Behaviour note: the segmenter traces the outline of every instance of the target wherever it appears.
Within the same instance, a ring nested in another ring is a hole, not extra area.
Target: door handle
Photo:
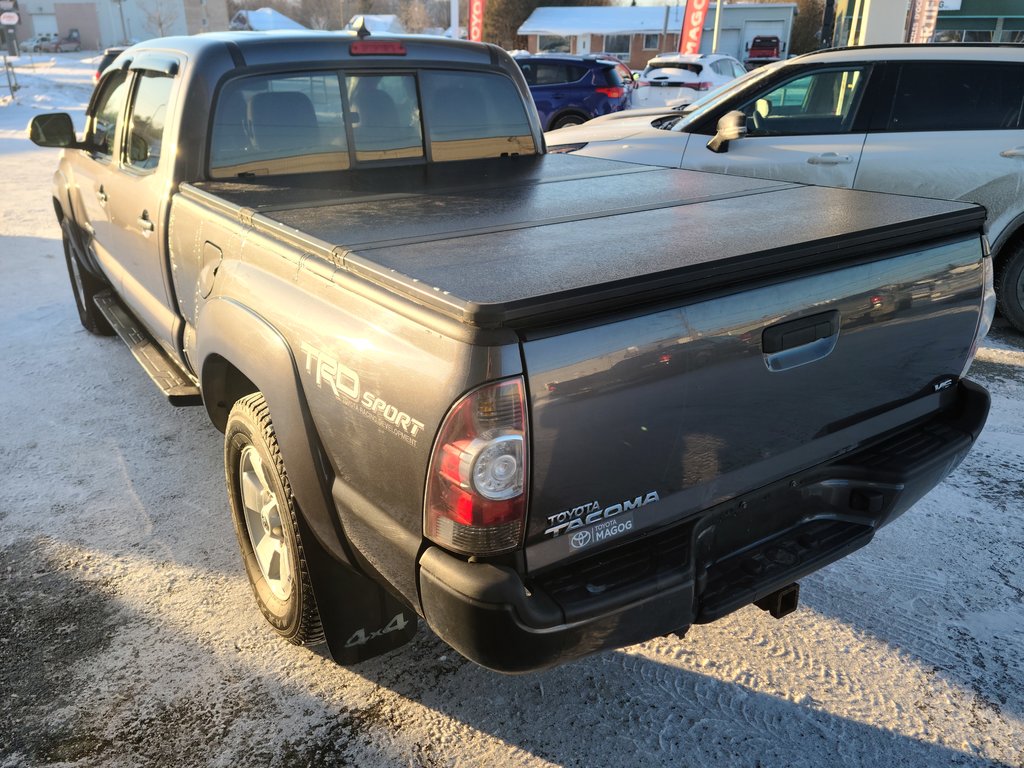
[[[137,221],[138,226],[145,232],[153,232],[155,229],[155,225],[149,218],[148,211],[144,211]]]
[[[108,196],[105,191],[101,185],[97,193],[97,197],[102,207],[108,202]]]
[[[1000,152],[1000,156],[1006,158],[1013,158],[1024,157],[1024,147],[1017,147],[1009,149]]]
[[[765,363],[770,371],[777,372],[801,366],[827,357],[836,346],[841,330],[841,315],[837,309],[782,323],[765,328],[762,334],[762,350]]]
[[[834,152],[827,152],[822,154],[810,157],[806,160],[808,164],[817,165],[831,165],[848,164],[852,162],[852,158],[847,155],[839,155]]]

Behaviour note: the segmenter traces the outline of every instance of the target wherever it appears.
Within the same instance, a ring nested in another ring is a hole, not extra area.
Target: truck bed
[[[819,265],[866,259],[901,245],[979,229],[985,210],[974,205],[644,166],[569,155],[546,155],[331,174],[184,185],[183,193],[245,221],[343,269],[477,327],[528,327],[608,308],[618,303],[711,290],[746,280],[812,269]]]

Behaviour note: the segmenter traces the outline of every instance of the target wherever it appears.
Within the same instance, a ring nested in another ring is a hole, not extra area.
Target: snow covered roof
[[[682,26],[684,7],[676,6],[603,6],[541,7],[536,9],[518,29],[519,35],[554,35],[565,36],[583,34],[612,34],[661,33],[666,27],[669,33],[678,32]],[[796,7],[796,3],[774,3],[768,4],[742,3],[731,3],[723,6],[723,12],[742,8],[775,9],[790,14]],[[713,21],[716,5],[710,4],[705,24]]]
[[[262,31],[273,30],[306,29],[304,26],[272,8],[263,8],[256,10],[239,10],[230,21],[230,30],[243,30]]]
[[[392,14],[364,14],[360,16],[364,20],[366,28],[372,33],[385,33],[402,34],[406,31],[403,25],[396,15]],[[346,26],[346,29],[353,29],[358,25],[359,15],[352,17]]]
[[[536,9],[518,29],[518,34],[525,35],[539,34],[564,36],[582,34],[660,33],[665,28],[666,10],[668,10],[668,31],[674,32],[681,28],[684,8],[677,6],[664,7],[650,6],[584,6],[580,7],[541,7]]]

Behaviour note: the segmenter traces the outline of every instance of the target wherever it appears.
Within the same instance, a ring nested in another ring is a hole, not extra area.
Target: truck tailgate
[[[602,324],[534,334],[523,343],[532,408],[533,473],[526,561],[533,572],[595,552],[862,446],[863,441],[923,417],[939,408],[939,394],[957,379],[974,342],[985,287],[979,237],[971,234],[908,250],[885,260],[851,264],[781,282],[767,282],[709,300],[692,299]],[[758,540],[757,526],[779,523],[751,519],[743,522],[749,542]]]

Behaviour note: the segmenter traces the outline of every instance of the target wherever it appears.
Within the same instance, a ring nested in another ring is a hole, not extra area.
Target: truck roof
[[[260,182],[204,182],[182,188],[186,195],[199,198],[334,265],[480,328],[540,324],[581,309],[727,286],[737,280],[806,269],[842,258],[870,258],[880,247],[921,242],[954,233],[981,229],[985,211],[974,205],[637,165],[570,155],[541,155],[279,178]]]
[[[355,31],[275,30],[267,31],[214,32],[188,36],[174,36],[149,40],[128,50],[126,57],[131,58],[137,51],[167,51],[196,56],[216,48],[230,48],[238,66],[280,65],[284,61],[311,62],[356,59],[363,61],[372,58],[398,60],[396,56],[352,56],[349,51],[349,44],[360,39]],[[491,45],[427,35],[391,35],[374,33],[366,40],[381,41],[402,41],[408,50],[404,58],[418,60],[454,61],[485,66],[494,64],[496,47]]]

